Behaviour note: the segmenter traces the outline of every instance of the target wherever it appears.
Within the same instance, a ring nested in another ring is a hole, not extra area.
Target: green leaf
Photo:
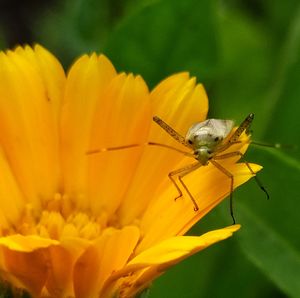
[[[291,297],[299,297],[300,289],[299,276],[300,278],[300,255],[299,251],[277,233],[272,226],[269,226],[252,213],[248,208],[240,207],[239,209],[239,213],[243,218],[243,231],[238,236],[239,241],[243,250],[252,262],[257,266],[278,286],[288,295]]]
[[[280,142],[291,144],[299,145],[300,141],[299,137],[300,133],[299,119],[298,119],[300,88],[299,84],[300,76],[300,54],[300,6],[298,5],[294,19],[291,21],[291,25],[288,29],[286,41],[282,49],[282,55],[279,64],[275,82],[270,91],[270,95],[267,99],[270,108],[267,112],[265,120],[266,122],[264,134],[266,138],[273,138],[280,136]],[[299,150],[289,152],[287,153],[300,157]]]
[[[250,154],[252,160],[258,160],[265,168],[261,176],[270,191],[271,199],[267,207],[253,199],[257,197],[254,190],[245,195],[245,204],[239,211],[245,231],[240,238],[241,246],[249,258],[279,287],[290,297],[300,297],[300,288],[299,284],[300,276],[300,244],[298,218],[299,220],[298,210],[300,210],[299,192],[297,188],[300,182],[299,151],[295,150],[286,151],[285,153],[273,151],[271,154],[265,151],[254,150],[254,154]],[[263,129],[265,140],[285,143],[300,146],[299,107],[300,90],[299,86],[300,76],[300,9],[298,4],[295,15],[288,30],[288,35],[281,52],[281,57],[274,77],[276,82],[270,88],[270,92],[263,103],[267,110],[264,118],[260,123]]]
[[[99,52],[103,45],[111,29],[121,18],[126,5],[127,1],[102,0],[103,1],[93,0],[65,0],[63,1],[58,1],[55,6],[44,15],[40,16],[35,22],[37,25],[34,29],[37,40],[49,49],[54,50],[57,55],[59,55],[60,59],[65,65],[69,65],[77,56],[94,51]]]
[[[161,0],[149,2],[135,11],[136,12],[126,18],[110,36],[109,40],[104,50],[112,60],[123,70],[142,74],[145,79],[153,85],[166,76],[172,73],[186,70],[198,75],[201,79],[210,77],[214,74],[218,59],[217,48],[217,42],[215,32],[215,18],[213,6],[213,2],[209,1],[188,0],[184,1]]]
[[[210,97],[210,116],[235,120],[239,123],[251,112],[255,114],[254,127],[255,135],[258,135],[263,128],[258,124],[265,116],[264,98],[272,81],[273,64],[276,56],[277,49],[272,47],[272,35],[259,23],[250,18],[236,9],[225,8],[219,15],[220,47],[222,58],[219,77],[215,78],[216,82],[212,93],[213,97]]]
[[[298,211],[300,207],[299,196],[299,192],[296,186],[300,184],[300,171],[299,162],[293,158],[286,156],[279,152],[273,152],[269,150],[262,150],[256,149],[250,154],[251,160],[258,159],[260,164],[263,164],[265,168],[259,177],[270,194],[270,200],[266,201],[257,186],[253,182],[251,189],[244,187],[238,192],[241,201],[236,202],[236,212],[238,215],[239,221],[242,225],[242,229],[237,238],[240,243],[241,247],[251,261],[261,269],[270,280],[271,280],[287,294],[292,297],[299,297],[300,293],[299,279],[300,277],[300,252],[299,225],[297,224],[299,217]]]

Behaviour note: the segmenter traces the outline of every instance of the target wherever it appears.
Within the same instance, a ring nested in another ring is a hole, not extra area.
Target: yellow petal
[[[2,258],[4,259],[4,266],[0,269],[4,271],[9,281],[13,281],[13,284],[19,286],[28,290],[35,297],[39,297],[43,287],[44,287],[48,274],[48,258],[47,251],[43,249],[40,249],[25,253],[19,251],[11,250],[3,246],[1,249]]]
[[[152,280],[164,272],[165,270],[191,255],[196,253],[215,243],[232,236],[233,232],[237,231],[241,227],[238,225],[234,225],[222,229],[211,231],[200,236],[179,236],[170,238],[163,241],[140,253],[127,264],[127,266],[113,274],[110,279],[106,284],[105,293],[104,297],[108,297],[121,289],[123,297],[132,297],[144,288],[147,287]],[[121,276],[126,277],[122,280]],[[130,276],[127,279],[126,276]],[[118,281],[114,284],[117,279]]]
[[[41,199],[48,199],[59,186],[60,181],[59,158],[58,146],[59,142],[57,128],[56,118],[52,112],[56,109],[51,106],[58,103],[53,104],[47,95],[48,91],[48,86],[43,79],[41,72],[41,67],[36,63],[32,63],[32,59],[28,57],[27,52],[31,52],[31,55],[35,55],[29,47],[24,50],[19,49],[14,52],[0,53],[0,131],[1,129],[0,141],[12,168],[12,170],[22,190],[26,196],[33,204],[38,209],[41,203]],[[53,78],[53,85],[61,84],[60,80]],[[56,63],[53,67],[49,60],[49,68],[56,68]]]
[[[24,207],[25,202],[25,198],[21,192],[9,165],[2,150],[0,148],[0,179],[1,183],[0,192],[0,224],[2,233],[9,230],[15,223],[19,221],[21,215]]]
[[[95,113],[93,125],[91,144],[91,148],[103,148],[128,145],[133,144],[144,144],[147,139],[151,122],[151,111],[148,88],[142,78],[137,76],[121,74],[114,79],[101,99]],[[89,188],[88,197],[90,198],[92,209],[97,215],[102,211],[108,212],[108,216],[114,214],[124,198],[125,193],[134,174],[144,147],[137,147],[135,148],[105,152],[88,156],[90,157],[89,171]]]
[[[35,235],[25,236],[19,234],[15,234],[10,236],[4,237],[0,237],[0,246],[3,246],[11,250],[28,253],[41,248],[45,248],[50,246],[53,245],[58,245],[59,243],[58,241],[50,239],[42,238],[38,236]]]
[[[65,84],[66,79],[64,71],[61,65],[57,59],[49,52],[40,45],[36,45],[33,49],[28,46],[24,47],[26,48],[18,47],[15,51],[19,54],[25,56],[31,64],[39,73],[46,87],[46,96],[49,102],[51,100],[51,107],[53,110],[53,115],[56,119],[56,124],[59,124],[58,118],[60,115],[60,110],[63,96],[64,92]]]
[[[212,164],[202,167],[185,177],[185,183],[196,200],[199,206],[199,211],[195,212],[194,207],[189,197],[185,195],[181,198],[174,201],[174,199],[177,195],[177,190],[170,181],[169,187],[165,189],[147,209],[141,221],[141,228],[145,234],[137,249],[137,252],[142,251],[156,243],[174,235],[182,235],[185,233],[206,214],[230,194],[230,179],[215,167]],[[244,164],[233,164],[228,170],[235,176],[234,185],[235,188],[244,183],[252,177],[252,175]],[[251,164],[254,171],[258,171],[261,167]]]
[[[90,246],[92,242],[84,239],[72,237],[66,237],[61,240],[59,246],[52,246],[48,248],[49,254],[49,258],[48,262],[49,268],[49,272],[47,280],[45,286],[48,292],[51,297],[74,297],[73,273],[76,262],[82,253]]]
[[[126,264],[136,245],[139,238],[139,230],[135,227],[126,227],[121,230],[110,229],[106,230],[102,237],[93,244],[89,246],[85,252],[80,257],[76,263],[74,271],[74,287],[76,298],[87,298],[100,297],[100,291],[105,281],[113,272],[121,269]]]
[[[86,154],[89,148],[91,133],[91,127],[97,103],[116,74],[115,70],[109,60],[104,56],[97,57],[94,53],[91,57],[84,56],[77,60],[70,70],[67,79],[62,114],[61,130],[62,146],[62,155],[64,178],[64,187],[66,194],[69,194],[75,205],[79,208],[88,208],[88,201],[85,196],[87,188],[87,172],[88,158]]]
[[[206,115],[208,107],[208,100],[204,89],[202,85],[196,85],[194,78],[190,79],[186,73],[182,73],[168,78],[159,84],[151,94],[151,99],[153,106],[153,115],[159,116],[182,134],[184,134],[189,126],[196,121],[202,121]],[[183,155],[161,147],[152,147],[145,149],[141,162],[136,170],[135,178],[128,191],[120,212],[123,224],[130,223],[134,218],[139,217],[151,200],[166,186],[167,176],[177,163],[183,159]],[[183,150],[188,149],[179,144],[163,131],[157,124],[152,121],[149,141],[167,144]]]
[[[47,280],[49,271],[49,257],[48,248],[59,245],[59,242],[51,239],[46,239],[34,235],[26,236],[16,234],[9,236],[0,238],[1,269],[4,273],[5,278],[13,283],[13,284],[26,289],[33,295],[37,297],[39,296]]]
[[[196,78],[190,78],[187,73],[181,73],[169,77],[162,81],[151,93],[151,98],[153,106],[153,114],[161,118],[180,133],[184,135],[192,123],[204,121],[207,115],[208,109],[208,99],[204,88],[202,84],[196,84]],[[162,134],[160,130],[155,129],[151,132],[155,135],[150,137],[158,138]],[[159,128],[156,124],[152,123],[154,127]]]

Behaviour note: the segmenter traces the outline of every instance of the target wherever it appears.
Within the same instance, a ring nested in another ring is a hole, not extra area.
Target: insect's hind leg
[[[233,194],[234,178],[233,174],[226,169],[214,160],[212,159],[209,161],[218,169],[227,176],[230,180],[230,214],[232,218],[234,224],[236,223],[233,210]]]
[[[249,170],[252,175],[253,175],[255,180],[257,184],[264,193],[266,194],[268,200],[269,198],[269,194],[268,192],[263,185],[256,175],[256,174],[253,170],[248,162],[244,160],[245,161],[243,161]],[[240,156],[242,159],[244,156],[244,154],[239,151],[233,151],[235,152],[231,152],[224,154],[215,156],[213,159],[216,160],[224,159],[236,156]]]
[[[184,167],[171,172],[168,175],[169,178],[172,182],[176,188],[179,194],[175,199],[175,201],[179,198],[183,196],[183,194],[174,177],[177,176],[179,181],[185,190],[188,194],[190,198],[194,205],[194,210],[197,211],[199,210],[198,204],[197,203],[190,192],[185,184],[182,179],[182,178],[196,169],[202,165],[197,162],[195,163],[191,164]]]

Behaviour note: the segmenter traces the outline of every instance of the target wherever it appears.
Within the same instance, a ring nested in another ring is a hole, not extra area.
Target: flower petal
[[[57,93],[56,103],[51,101],[52,98],[47,95],[50,91],[47,84],[41,75],[43,68],[38,62],[34,63],[33,60],[38,60],[37,55],[31,48],[27,47],[23,49],[19,47],[14,52],[10,51],[6,54],[0,53],[0,127],[1,131],[0,140],[6,155],[11,165],[14,174],[22,190],[26,196],[38,210],[42,200],[51,197],[59,186],[60,180],[59,158],[57,120],[57,116],[54,115],[55,106],[60,99]],[[60,75],[56,78],[52,77],[52,89],[56,86],[59,90],[63,80],[63,72],[59,69],[58,62],[53,58],[48,61],[49,63],[48,68],[56,70],[55,75],[60,71]]]
[[[131,297],[140,292],[143,288],[147,287],[152,280],[163,273],[165,270],[191,255],[196,253],[217,242],[232,236],[233,232],[237,231],[240,227],[238,224],[221,229],[209,232],[200,236],[178,236],[167,239],[140,253],[134,258],[121,270],[114,273],[106,284],[105,293],[104,297],[109,297],[114,293],[118,292],[118,289],[121,289],[122,297]],[[130,276],[127,279],[126,276]]]
[[[1,270],[3,270],[7,279],[15,285],[26,289],[35,297],[39,297],[42,290],[45,284],[48,274],[47,255],[43,249],[39,249],[31,252],[26,253],[12,250],[2,247],[1,250],[2,257],[5,261],[5,268]]]
[[[0,224],[1,228],[0,233],[4,234],[6,230],[9,231],[12,226],[17,222],[18,222],[22,214],[24,208],[25,200],[17,183],[9,165],[2,150],[0,148],[0,179],[1,183],[0,192]]]
[[[133,144],[144,144],[147,140],[148,135],[151,122],[151,108],[149,98],[149,92],[145,83],[141,77],[137,76],[121,74],[114,79],[101,99],[95,113],[91,141],[91,148],[103,148],[128,145]],[[143,150],[143,146],[134,148],[104,152],[98,154],[90,155],[89,174],[89,188],[88,196],[91,202],[92,209],[97,215],[102,211],[108,212],[108,216],[113,215],[121,203],[125,193],[133,176]]]
[[[49,262],[48,260],[49,268],[49,273],[46,284],[46,288],[51,297],[74,297],[73,273],[76,262],[80,256],[91,243],[91,241],[87,241],[83,239],[79,238],[72,238],[68,237],[61,240],[60,246],[53,246],[49,247]]]
[[[55,121],[58,126],[58,117],[60,116],[60,112],[64,91],[66,79],[64,71],[61,65],[57,59],[49,52],[40,45],[36,45],[32,50],[28,45],[24,49],[21,47],[16,48],[16,52],[21,55],[25,56],[31,64],[37,71],[41,77],[46,87],[46,96],[51,103],[51,107],[53,110],[53,115],[57,120]]]
[[[87,180],[88,158],[86,153],[89,148],[91,133],[91,127],[97,103],[112,80],[116,75],[116,71],[108,59],[104,56],[97,57],[94,53],[91,57],[84,56],[77,60],[70,70],[67,78],[61,123],[62,156],[64,179],[64,189],[66,194],[70,196],[74,203],[79,208],[88,208],[88,201],[85,196],[87,188]]]
[[[48,277],[49,270],[48,266],[49,262],[48,248],[59,244],[59,242],[54,240],[42,238],[34,235],[28,236],[24,236],[17,234],[0,238],[0,247],[1,259],[0,266],[3,273],[3,277],[17,285],[26,289],[32,294],[36,296],[39,296],[43,288]]]
[[[144,251],[139,254],[128,263],[127,266],[134,266],[141,267],[153,265],[167,265],[165,264],[174,265],[178,261],[182,260],[182,257],[186,257],[199,251],[217,242],[225,239],[231,236],[233,232],[237,231],[240,227],[240,225],[234,225],[225,228],[208,232],[200,236],[178,236],[167,239],[159,243]]]
[[[3,246],[11,250],[29,253],[27,252],[32,252],[35,250],[48,247],[52,245],[58,245],[59,243],[58,241],[50,239],[44,238],[34,235],[24,236],[19,234],[15,234],[13,235],[4,237],[0,237],[0,246]]]
[[[136,227],[128,226],[121,230],[107,229],[100,239],[88,247],[78,260],[75,266],[74,273],[74,285],[75,295],[78,298],[93,297],[100,297],[100,291],[106,279],[115,271],[119,270],[124,267],[135,247],[139,238],[139,231]]]
[[[206,214],[230,194],[230,179],[210,163],[208,166],[202,167],[185,177],[184,181],[190,191],[196,200],[199,206],[199,211],[194,211],[192,202],[185,193],[183,197],[175,201],[173,200],[177,195],[176,189],[171,182],[168,188],[158,196],[156,200],[150,205],[141,221],[141,229],[145,234],[138,247],[136,252],[140,252],[165,239],[177,235],[182,235],[185,233]],[[232,164],[228,169],[234,176],[234,188],[244,183],[253,176],[245,164]],[[259,171],[261,167],[251,164],[254,171]]]
[[[191,79],[187,73],[181,73],[169,77],[162,81],[151,93],[151,97],[154,115],[156,115],[162,119],[180,133],[184,135],[192,124],[196,122],[200,122],[205,120],[208,112],[208,99],[204,88],[202,84],[196,84],[196,80],[193,76]],[[159,138],[161,131],[155,130],[156,132],[153,131],[154,136]],[[157,128],[157,125],[152,125]]]
[[[151,100],[154,107],[153,115],[157,115],[173,127],[178,130],[179,133],[184,134],[188,128],[188,126],[197,121],[201,121],[205,118],[208,108],[208,101],[203,85],[195,85],[195,79],[190,79],[187,73],[182,73],[168,78],[158,85],[151,94]],[[183,155],[165,148],[156,147],[146,148],[138,168],[137,168],[134,180],[129,189],[119,214],[120,213],[122,220],[122,224],[130,223],[134,218],[139,217],[151,200],[169,183],[167,176],[170,171],[184,158]],[[183,150],[189,150],[179,144],[163,131],[156,123],[152,122],[149,141],[167,144]]]

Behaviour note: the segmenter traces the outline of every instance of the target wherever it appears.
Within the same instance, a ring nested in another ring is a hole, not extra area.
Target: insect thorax
[[[208,161],[214,154],[218,145],[226,138],[232,129],[233,125],[233,121],[229,120],[209,119],[203,122],[197,123],[191,126],[186,135],[186,142],[190,144],[194,150],[195,158],[203,165],[207,165]]]

